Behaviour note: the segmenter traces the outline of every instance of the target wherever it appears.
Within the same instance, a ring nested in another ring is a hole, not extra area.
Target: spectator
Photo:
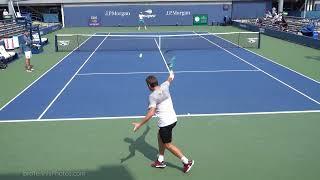
[[[3,16],[4,18],[9,15],[9,14],[5,8],[3,11]]]
[[[16,17],[18,18],[22,17],[21,13],[20,12],[16,12]]]
[[[281,26],[281,30],[283,31],[287,31],[288,29],[288,24],[283,16],[282,15],[280,26]]]
[[[267,19],[271,19],[273,17],[270,11],[267,11],[265,15],[266,20]]]
[[[275,7],[273,7],[272,10],[272,15],[273,17],[277,15],[277,12]]]
[[[271,20],[272,24],[276,24],[278,18],[279,18],[278,14],[277,14],[274,16],[273,17]]]
[[[283,14],[281,13],[279,13],[277,21],[279,23],[281,23],[283,18]]]
[[[275,17],[271,20],[273,24],[280,24],[282,20],[282,14],[276,14],[276,16],[273,16]]]
[[[256,24],[259,26],[261,26],[263,21],[262,18],[257,18],[256,20]]]
[[[230,22],[228,16],[224,16],[223,22],[224,20],[224,25],[228,25]]]

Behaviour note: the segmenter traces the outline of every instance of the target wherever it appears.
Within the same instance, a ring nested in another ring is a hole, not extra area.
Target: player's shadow
[[[125,139],[124,137],[124,142],[129,143],[129,153],[126,157],[122,158],[121,159],[121,163],[122,163],[126,161],[135,156],[136,151],[138,151],[151,161],[154,161],[157,157],[158,153],[158,149],[157,149],[148,143],[147,143],[145,139],[151,128],[148,125],[147,127],[141,136],[139,137],[135,140],[131,138],[126,137]],[[166,165],[169,167],[175,168],[181,170],[182,170],[182,167],[177,166],[169,162],[166,162]]]

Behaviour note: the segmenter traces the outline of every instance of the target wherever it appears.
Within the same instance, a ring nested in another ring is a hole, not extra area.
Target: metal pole
[[[278,5],[278,14],[283,12],[283,8],[284,0],[279,0]]]
[[[18,12],[20,13],[19,3],[18,2],[20,1],[15,2],[17,3]]]
[[[308,0],[305,0],[304,9],[303,19],[304,18],[306,18],[306,14],[307,4]]]
[[[65,25],[64,12],[64,4],[61,4],[61,10],[62,22],[62,26],[64,29]]]
[[[11,14],[14,19],[16,14],[15,13],[13,2],[14,1],[10,0],[8,2],[8,11],[10,16]]]

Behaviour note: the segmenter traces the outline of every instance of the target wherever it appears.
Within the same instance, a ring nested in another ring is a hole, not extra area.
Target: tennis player
[[[145,26],[144,27],[146,31],[147,29],[144,19],[145,15],[144,16],[142,12],[140,12],[138,16],[139,18],[139,23],[138,21],[139,25],[138,30],[140,30],[141,26]]]
[[[22,47],[25,55],[25,68],[27,72],[31,72],[35,69],[33,69],[33,65],[31,65],[30,60],[32,56],[31,49],[32,41],[29,36],[29,32],[27,31],[25,31],[23,37],[24,43]]]
[[[166,81],[160,85],[158,85],[158,81],[156,77],[151,75],[146,78],[146,82],[148,87],[151,92],[149,96],[149,104],[148,111],[145,117],[139,123],[135,122],[131,123],[134,125],[134,133],[142,126],[152,118],[155,114],[159,117],[158,124],[159,129],[158,134],[158,139],[159,153],[158,158],[155,162],[151,164],[152,167],[159,168],[165,168],[166,166],[164,159],[164,155],[165,149],[169,150],[173,154],[181,160],[183,164],[183,170],[185,173],[189,172],[195,162],[192,160],[188,160],[184,155],[181,150],[172,143],[172,129],[176,126],[177,120],[176,114],[173,105],[169,90],[170,83],[174,80],[174,75],[171,71],[170,75]]]

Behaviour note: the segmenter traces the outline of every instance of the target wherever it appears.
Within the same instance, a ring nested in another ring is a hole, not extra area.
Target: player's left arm
[[[169,76],[167,80],[170,84],[172,82],[174,78],[174,75],[173,71],[171,71],[169,72]]]
[[[144,118],[143,118],[141,122],[138,123],[136,122],[131,123],[134,125],[134,130],[133,128],[134,132],[135,132],[146,123],[153,117],[156,111],[156,108],[154,107],[150,107],[148,110],[148,111]]]

